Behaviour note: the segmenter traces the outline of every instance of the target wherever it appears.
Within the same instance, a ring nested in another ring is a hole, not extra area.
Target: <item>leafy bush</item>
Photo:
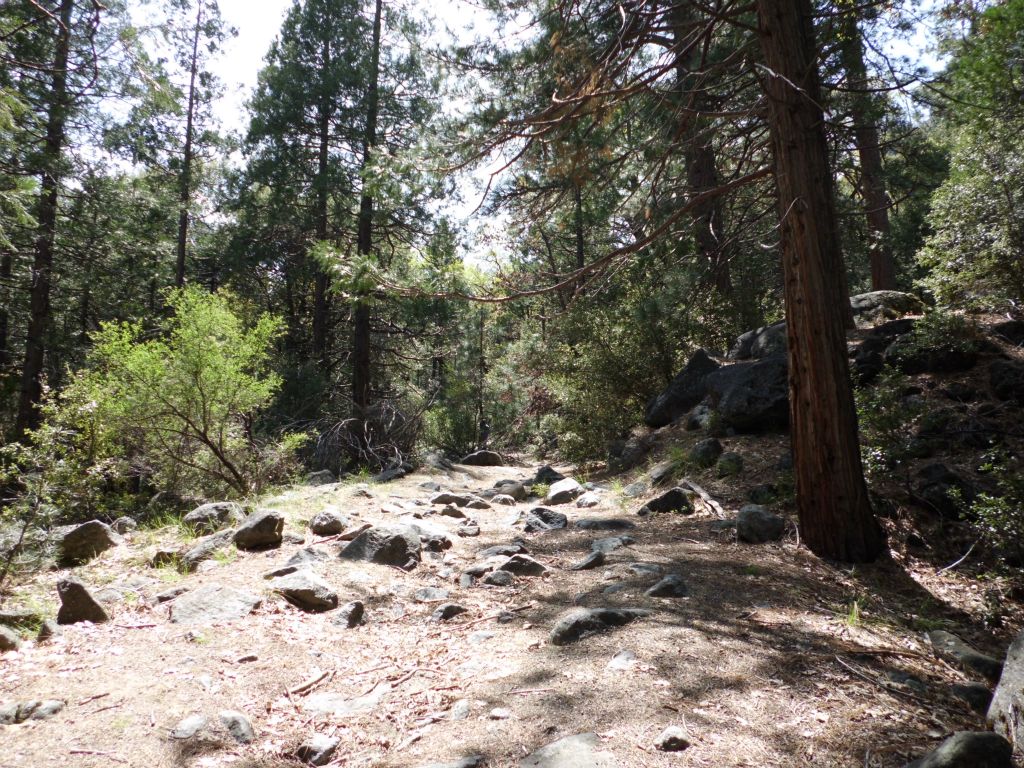
[[[1018,566],[1024,563],[1024,476],[1010,468],[1006,457],[994,454],[982,465],[982,469],[994,477],[1001,494],[980,493],[972,504],[970,517],[982,537],[1011,565]]]
[[[874,480],[889,476],[894,470],[905,469],[914,455],[914,439],[911,431],[924,408],[915,399],[906,397],[907,377],[896,371],[887,368],[873,385],[859,388],[855,393],[859,420],[862,459],[866,473]]]
[[[32,436],[31,456],[21,457],[44,472],[63,506],[84,507],[91,512],[120,495],[127,496],[147,485],[174,492],[245,496],[290,473],[304,435],[288,434],[276,440],[260,439],[255,420],[279,387],[279,378],[268,370],[271,344],[281,330],[281,320],[263,315],[249,328],[231,309],[229,296],[188,288],[171,292],[167,301],[173,313],[157,336],[148,338],[139,324],[108,323],[96,334],[86,369],[76,374],[59,398],[45,405],[43,425]]]

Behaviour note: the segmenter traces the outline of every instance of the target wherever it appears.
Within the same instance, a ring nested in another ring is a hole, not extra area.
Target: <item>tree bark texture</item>
[[[869,247],[872,290],[896,290],[895,265],[891,245],[891,234],[889,218],[889,199],[885,186],[879,132],[863,54],[863,42],[855,10],[850,8],[844,17],[841,55],[851,93],[851,115],[860,168],[860,191],[864,206],[870,240]]]
[[[365,176],[369,171],[373,151],[377,143],[377,130],[379,103],[379,65],[381,30],[382,0],[377,0],[375,6],[366,116],[362,170],[364,176],[358,221],[357,248],[361,257],[368,257],[373,251],[372,233],[374,209],[374,199],[367,189]],[[358,297],[353,315],[353,340],[352,359],[353,363],[352,396],[357,418],[364,419],[371,403],[371,314],[367,297]]]
[[[846,562],[865,562],[875,560],[886,548],[885,537],[872,512],[860,458],[855,407],[848,372],[841,279],[844,273],[836,222],[836,213],[820,95],[810,0],[757,0],[759,35],[764,61],[763,86],[769,101],[769,123],[774,156],[780,218],[787,327],[792,442],[801,538],[816,555]]]
[[[68,71],[72,15],[75,0],[62,0],[59,17],[47,112],[47,120],[37,217],[38,227],[33,265],[26,347],[21,379],[18,412],[15,425],[15,439],[22,439],[28,430],[38,427],[41,420],[39,408],[42,398],[42,384],[46,336],[50,320],[50,297],[54,249],[57,225],[62,158],[65,142],[65,126],[69,106],[68,91]]]
[[[321,97],[318,107],[318,171],[314,182],[316,199],[315,222],[317,240],[327,241],[329,230],[329,209],[328,178],[331,118],[333,110],[332,96],[325,93]],[[329,368],[329,277],[323,266],[318,263],[314,265],[313,336],[313,356],[322,372]],[[332,53],[329,40],[325,35],[322,46],[323,67],[329,70]]]
[[[177,288],[183,287],[185,280],[188,230],[189,226],[192,179],[194,124],[196,104],[196,84],[198,69],[198,52],[202,20],[203,0],[198,0],[190,63],[190,73],[182,170],[179,182],[179,217],[177,237],[175,283]]]

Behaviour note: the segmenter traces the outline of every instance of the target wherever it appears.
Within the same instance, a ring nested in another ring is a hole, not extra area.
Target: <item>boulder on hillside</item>
[[[608,466],[612,471],[621,472],[634,468],[642,464],[653,446],[653,439],[649,434],[632,435],[628,438],[613,441],[609,444],[608,453]]]
[[[741,360],[759,359],[776,355],[783,355],[787,352],[786,329],[785,321],[781,321],[772,325],[745,332],[738,337],[734,345],[727,355],[728,359],[740,361]]]
[[[525,524],[524,531],[528,533],[534,533],[553,530],[563,529],[567,527],[568,523],[568,519],[565,514],[543,507],[535,507],[528,512],[524,520]]]
[[[196,541],[192,547],[180,556],[179,569],[186,573],[194,571],[200,563],[213,557],[215,553],[231,544],[234,533],[233,529],[216,533]],[[177,553],[172,552],[168,561],[172,562],[177,557]]]
[[[712,359],[707,351],[699,348],[665,390],[647,403],[644,419],[645,425],[655,428],[666,426],[685,414],[693,407],[702,401],[707,393],[706,379],[708,375],[719,369],[720,365]]]
[[[187,624],[206,624],[243,618],[248,615],[260,605],[262,601],[258,596],[232,587],[210,584],[183,595],[171,602],[170,613],[170,623]]]
[[[236,529],[233,537],[235,545],[240,549],[254,549],[279,546],[282,542],[283,536],[284,517],[278,512],[271,510],[258,510],[251,515]]]
[[[692,492],[677,486],[648,501],[643,508],[648,513],[658,513],[679,512],[686,515],[692,514],[695,510],[691,498]]]
[[[939,747],[924,757],[909,764],[905,768],[1013,768],[1012,747],[1006,739],[997,734],[989,732],[956,732],[945,740]]]
[[[1004,736],[1019,749],[1024,747],[1024,631],[1016,637],[1008,649],[1005,661],[987,713],[988,722],[995,731]]]
[[[339,556],[343,559],[368,561],[379,564],[396,566],[407,570],[413,568],[421,560],[421,545],[419,532],[409,526],[393,526],[391,527],[374,527],[364,531],[340,551]]]
[[[121,537],[105,524],[97,520],[92,520],[75,527],[64,535],[59,544],[59,557],[61,565],[75,565],[83,563],[91,559],[122,542]]]
[[[993,325],[990,329],[990,333],[1000,339],[1016,346],[1024,346],[1024,320],[1008,320]]]
[[[57,584],[57,590],[61,603],[57,616],[57,623],[63,625],[72,624],[85,621],[96,623],[102,623],[109,620],[107,613],[89,591],[81,582],[71,579],[62,579]]]
[[[575,608],[562,615],[551,631],[549,640],[552,645],[559,646],[570,644],[590,635],[628,624],[635,620],[650,615],[651,611],[637,608]]]
[[[712,437],[697,442],[690,450],[687,456],[688,461],[695,466],[703,469],[708,468],[715,464],[718,459],[722,454],[724,449],[721,443],[718,439]]]
[[[486,450],[479,450],[464,457],[460,463],[464,465],[475,466],[504,466],[505,464],[501,455],[494,451]]]
[[[199,535],[204,535],[213,533],[223,528],[235,526],[245,520],[245,511],[241,504],[233,502],[211,502],[200,506],[193,510],[183,517],[182,521]]]
[[[549,465],[544,465],[538,469],[535,475],[534,483],[541,484],[552,484],[566,478],[560,473]]]
[[[868,383],[881,373],[886,363],[885,354],[890,345],[899,338],[911,332],[916,324],[916,320],[908,318],[889,321],[871,329],[853,354],[852,361],[852,367],[861,383]]]
[[[495,484],[496,495],[501,495],[511,497],[515,502],[524,501],[528,495],[528,491],[523,483],[515,480],[505,479]],[[497,502],[501,504],[506,502]]]
[[[857,328],[868,328],[889,320],[912,314],[922,314],[925,309],[923,302],[915,295],[897,291],[875,291],[856,295],[850,297],[851,308]]]
[[[711,403],[720,416],[723,423],[741,433],[755,433],[786,428],[789,418],[788,385],[788,366],[785,356],[776,356],[750,363],[742,362],[722,367],[707,376],[706,383]]]
[[[329,469],[324,469],[307,473],[304,479],[304,484],[308,486],[318,486],[332,484],[338,481],[335,476]]]
[[[996,397],[1001,400],[1014,400],[1020,404],[1024,405],[1024,366],[1016,362],[1005,360],[996,360],[991,363],[989,370],[989,382]]]
[[[741,508],[736,518],[737,536],[741,541],[753,544],[764,543],[781,539],[785,529],[785,519],[764,507],[756,504],[748,504]]]
[[[313,612],[321,612],[331,610],[338,606],[338,595],[322,578],[307,570],[300,570],[293,573],[276,578],[270,583],[271,588],[283,596],[286,600],[302,610]]]

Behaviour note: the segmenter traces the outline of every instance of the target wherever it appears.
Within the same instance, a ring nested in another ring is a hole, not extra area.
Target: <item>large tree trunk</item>
[[[891,246],[890,224],[888,215],[889,201],[885,186],[876,111],[869,85],[863,53],[863,42],[855,9],[850,9],[844,15],[841,55],[851,93],[851,113],[860,166],[860,190],[864,205],[870,239],[869,247],[872,290],[892,290],[896,288],[895,266]]]
[[[856,416],[848,372],[843,308],[839,301],[844,291],[839,279],[843,272],[819,86],[810,0],[757,0],[760,42],[766,67],[762,82],[769,100],[771,137],[774,154],[781,226],[789,366],[791,430],[801,537],[816,555],[846,562],[864,562],[876,559],[886,548],[885,537],[872,512],[860,460]]]
[[[198,69],[198,51],[202,20],[203,0],[198,0],[190,63],[190,75],[181,176],[179,180],[179,219],[177,237],[175,284],[179,288],[183,286],[185,281],[188,229],[189,225],[192,179],[194,123],[196,104],[196,84]]]
[[[690,195],[697,197],[721,185],[711,130],[700,114],[712,107],[707,87],[697,72],[702,63],[703,50],[695,10],[689,3],[677,3],[672,8],[673,43],[676,50],[676,86],[678,91],[687,171],[687,185]],[[724,239],[724,216],[722,206],[722,196],[713,195],[692,208],[690,215],[693,237],[698,257],[704,264],[707,271],[707,283],[714,286],[721,295],[728,297],[732,292],[729,257]]]
[[[366,123],[364,133],[364,151],[362,169],[364,175],[363,190],[360,201],[357,239],[358,253],[365,258],[372,253],[372,236],[374,199],[367,189],[365,175],[368,170],[377,141],[377,128],[379,104],[379,64],[381,29],[382,0],[376,0],[375,9],[367,101]],[[355,413],[358,420],[365,420],[371,401],[371,317],[368,297],[357,297],[353,319],[353,358],[352,394]]]
[[[51,77],[41,183],[37,216],[38,228],[32,272],[29,319],[25,354],[22,371],[18,412],[15,425],[15,439],[22,439],[28,430],[36,428],[42,420],[38,408],[42,398],[42,382],[46,333],[50,319],[50,294],[54,247],[57,225],[62,156],[65,142],[65,126],[69,104],[68,93],[68,69],[72,14],[75,0],[61,0],[55,52]]]
[[[316,192],[316,236],[319,241],[327,241],[329,232],[329,212],[328,177],[331,117],[333,110],[333,104],[330,94],[322,94],[318,109],[318,170],[314,184]],[[315,263],[313,314],[313,355],[322,372],[329,368],[329,277],[323,266]],[[329,39],[325,36],[322,45],[322,54],[325,70],[329,70],[332,53]]]

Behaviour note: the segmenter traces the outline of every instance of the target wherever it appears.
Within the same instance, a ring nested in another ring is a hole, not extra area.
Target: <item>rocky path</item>
[[[627,487],[578,483],[549,468],[455,466],[374,484],[336,483],[294,489],[263,502],[250,515],[235,504],[206,505],[189,518],[206,536],[183,543],[170,530],[117,532],[93,523],[67,534],[59,552],[63,567],[19,587],[20,601],[36,610],[5,617],[12,625],[37,613],[49,618],[38,641],[23,641],[9,631],[0,640],[13,648],[0,659],[0,766],[216,766],[220,765],[471,766],[901,766],[957,731],[978,730],[1001,664],[949,634],[926,639],[880,608],[874,622],[853,621],[845,609],[852,596],[883,588],[916,601],[913,584],[900,583],[892,564],[862,573],[834,570],[795,547],[783,519],[756,505],[731,514],[698,486],[671,478],[662,466]]]

